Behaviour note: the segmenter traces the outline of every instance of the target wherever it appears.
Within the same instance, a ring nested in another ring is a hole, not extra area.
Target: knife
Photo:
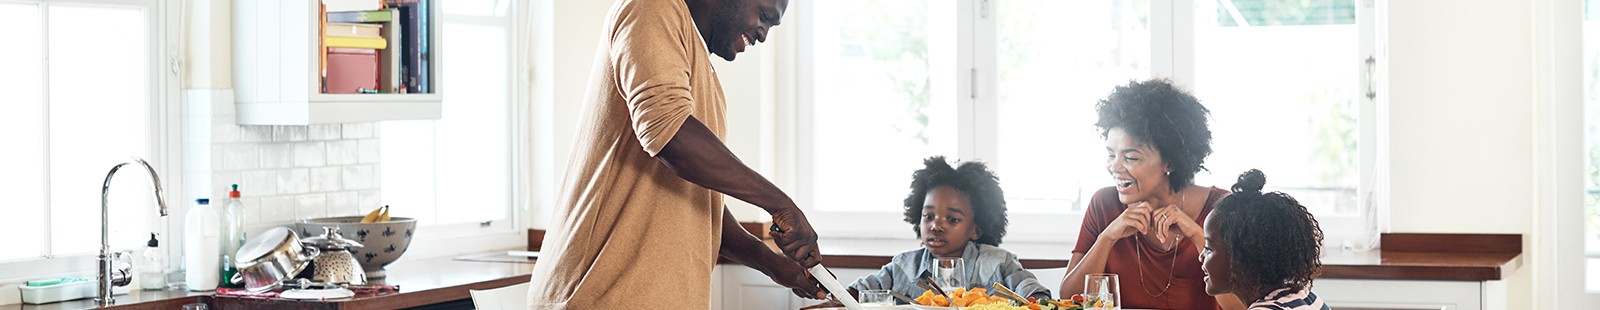
[[[837,280],[823,265],[819,264],[808,269],[812,276],[818,280],[827,290],[849,310],[863,310],[858,302]]]

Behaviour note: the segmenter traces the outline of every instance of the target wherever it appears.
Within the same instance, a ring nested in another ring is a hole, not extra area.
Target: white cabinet
[[[233,4],[233,71],[238,123],[246,125],[297,125],[366,122],[396,120],[439,119],[443,89],[440,82],[442,53],[437,5],[429,6],[428,41],[431,94],[322,94],[321,89],[321,59],[318,42],[320,33],[318,0],[283,0],[279,1],[235,0]]]
[[[794,295],[790,289],[776,283],[764,274],[746,266],[734,264],[718,264],[714,277],[713,293],[712,308],[732,310],[791,310],[819,303],[820,300],[805,299]],[[845,287],[859,278],[877,271],[877,269],[829,268]]]
[[[1373,280],[1362,279],[1316,279],[1312,290],[1331,307],[1335,309],[1408,310],[1430,309],[1435,310],[1480,310],[1484,308],[1484,282],[1468,281]]]

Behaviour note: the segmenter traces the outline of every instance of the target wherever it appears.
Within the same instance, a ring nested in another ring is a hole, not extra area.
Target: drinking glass
[[[1120,309],[1121,304],[1120,299],[1121,295],[1117,274],[1100,273],[1087,275],[1085,279],[1085,290],[1083,294],[1089,299],[1098,300],[1102,302],[1099,307],[1090,307],[1086,306],[1085,309]],[[1089,305],[1095,305],[1091,301]]]
[[[965,278],[964,263],[963,259],[958,257],[950,257],[946,258],[937,258],[932,273],[934,279],[940,287],[948,292],[958,288],[966,288]]]
[[[860,292],[860,296],[859,305],[870,305],[895,306],[894,301],[888,290],[865,290]]]

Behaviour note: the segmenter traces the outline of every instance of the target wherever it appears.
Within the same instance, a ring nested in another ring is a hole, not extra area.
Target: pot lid
[[[325,230],[321,236],[313,237],[302,240],[302,244],[316,247],[322,250],[345,250],[351,248],[361,248],[364,246],[355,241],[343,238],[339,231],[338,227],[327,226],[322,228]]]

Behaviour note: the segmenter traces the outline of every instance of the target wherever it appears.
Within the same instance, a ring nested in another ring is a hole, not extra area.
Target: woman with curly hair
[[[1316,219],[1294,198],[1281,192],[1261,192],[1266,180],[1263,172],[1253,169],[1242,174],[1232,189],[1233,193],[1218,204],[1204,226],[1206,246],[1201,256],[1207,293],[1213,295],[1232,294],[1253,302],[1249,307],[1253,310],[1300,310],[1331,309],[1310,290],[1310,284],[1320,268],[1322,232]]]
[[[1032,273],[1024,269],[1015,254],[998,247],[1005,235],[1008,222],[1006,203],[997,176],[981,162],[966,161],[954,167],[941,156],[934,156],[924,160],[925,167],[913,172],[909,195],[904,200],[904,220],[909,223],[921,242],[922,248],[898,254],[876,273],[862,277],[849,286],[850,294],[855,295],[862,290],[891,290],[909,296],[920,296],[924,290],[916,285],[917,279],[930,272],[936,258],[957,257],[964,259],[966,269],[962,281],[971,288],[978,287],[987,288],[996,283],[1004,284],[1020,295],[1047,298],[1051,296],[1050,290],[1040,284]],[[838,306],[835,301],[807,308]]]
[[[1204,309],[1242,309],[1242,304],[1230,295],[1212,297],[1205,293],[1198,257],[1204,245],[1201,225],[1217,201],[1229,192],[1222,189],[1194,184],[1193,180],[1211,151],[1211,133],[1207,126],[1209,112],[1196,98],[1164,79],[1132,82],[1115,88],[1109,97],[1099,102],[1097,125],[1105,142],[1106,168],[1114,184],[1096,192],[1088,205],[1068,268],[1060,288],[1063,298],[1083,291],[1086,275],[1101,273],[1118,274],[1123,308]]]

